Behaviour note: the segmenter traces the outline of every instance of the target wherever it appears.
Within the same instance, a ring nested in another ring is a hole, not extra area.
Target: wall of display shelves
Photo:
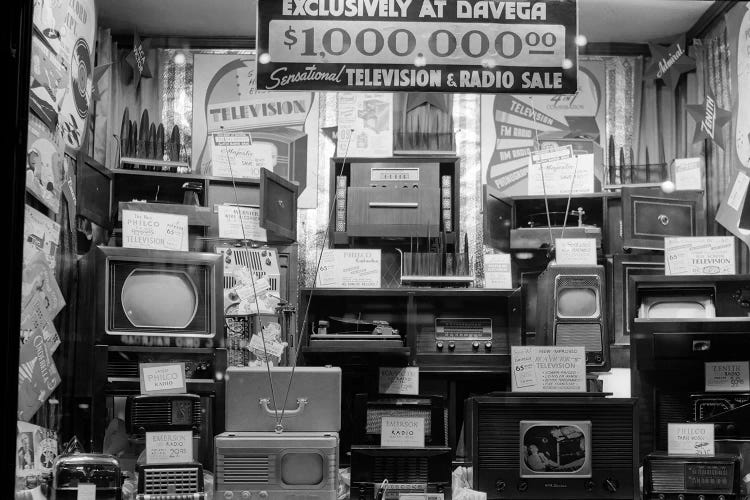
[[[419,367],[421,372],[450,374],[493,373],[510,373],[510,345],[521,345],[521,289],[501,290],[465,288],[458,291],[454,288],[427,288],[410,287],[370,289],[304,288],[300,291],[300,311],[310,310],[304,327],[302,314],[297,318],[302,332],[302,350],[308,363],[326,362],[326,355],[333,357],[336,353],[355,352],[362,354],[363,349],[346,347],[347,340],[336,340],[336,320],[330,318],[341,318],[351,322],[341,324],[365,334],[373,332],[372,321],[386,321],[389,326],[398,330],[404,341],[404,347],[377,346],[378,336],[373,334],[366,351],[377,357],[403,355],[401,363]],[[326,342],[327,347],[317,347],[310,336],[317,331],[320,321],[330,321],[328,332],[332,340]],[[341,342],[341,347],[336,347],[335,342]]]

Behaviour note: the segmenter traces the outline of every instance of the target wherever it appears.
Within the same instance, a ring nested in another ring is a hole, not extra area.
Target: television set
[[[226,432],[215,437],[215,498],[260,498],[271,500],[285,500],[291,498],[304,498],[308,500],[336,500],[339,462],[338,450],[339,440],[337,433],[296,432]]]
[[[605,272],[603,266],[565,266],[551,265],[537,278],[537,310],[541,314],[535,337],[537,345],[584,346],[586,353],[586,363],[587,371],[608,371],[610,364],[605,301],[603,297],[606,289]]]
[[[99,246],[91,251],[83,268],[91,281],[91,300],[93,324],[91,330],[95,343],[110,345],[133,345],[169,347],[217,347],[223,345],[223,266],[220,254],[127,248]]]
[[[379,498],[386,500],[396,500],[407,494],[443,494],[445,499],[449,500],[451,496],[451,447],[431,446],[421,448],[383,447],[371,445],[353,445],[351,449],[351,500],[372,500]],[[385,479],[388,487],[383,488]]]
[[[467,399],[465,425],[467,457],[471,461],[474,489],[487,493],[488,499],[575,500],[608,498],[615,499],[631,499],[636,497],[638,485],[638,462],[636,398],[607,398],[602,394],[575,394],[567,395],[494,393]]]
[[[673,294],[648,296],[643,298],[640,305],[638,314],[638,318],[663,319],[667,318],[676,319],[716,318],[715,308],[711,294]]]

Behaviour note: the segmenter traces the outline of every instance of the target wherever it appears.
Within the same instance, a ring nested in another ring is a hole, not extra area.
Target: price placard
[[[260,227],[260,208],[257,206],[243,205],[218,205],[218,214],[219,236],[223,238],[258,241],[263,242],[267,241],[267,234],[266,230]]]
[[[415,395],[419,394],[419,367],[380,367],[379,374],[379,393],[384,394],[392,394]]]
[[[122,210],[123,217],[122,226],[122,233],[123,247],[130,248],[157,249],[165,250],[188,251],[188,217],[184,215],[162,213],[131,210]]]
[[[596,239],[592,238],[558,238],[555,240],[556,252],[556,260],[558,265],[574,265],[595,266],[597,263],[597,258]]]
[[[745,392],[750,391],[750,362],[732,361],[734,362],[705,362],[705,388],[706,392]]]
[[[424,447],[425,441],[425,417],[382,417],[381,424],[381,446],[386,447],[404,447],[415,448]]]
[[[142,363],[139,365],[141,394],[182,394],[187,392],[186,388],[185,373],[185,362],[178,363]]]
[[[714,431],[714,424],[678,423],[668,423],[668,454],[673,455],[694,455],[713,456],[715,452]]]
[[[734,275],[736,270],[735,259],[735,238],[731,236],[725,237],[671,237],[665,238],[665,275]]]
[[[512,289],[512,274],[510,254],[485,254],[484,259],[485,283],[485,288],[500,289]]]
[[[511,387],[513,392],[586,392],[586,364],[584,347],[542,346],[511,346],[511,362],[512,366]]]
[[[308,90],[399,91],[421,90],[444,92],[538,93],[571,94],[577,90],[577,55],[574,39],[577,33],[577,0],[538,0],[530,2],[488,2],[484,0],[468,0],[431,2],[391,1],[325,3],[314,0],[258,0],[258,53],[269,55],[258,57],[258,89],[275,90],[304,89]]]
[[[377,249],[325,249],[322,254],[320,267],[317,277],[316,285],[320,287],[347,288],[380,288],[381,278],[381,250]]]
[[[193,461],[193,437],[191,431],[180,431],[176,432],[146,432],[146,464],[152,464],[185,463]]]

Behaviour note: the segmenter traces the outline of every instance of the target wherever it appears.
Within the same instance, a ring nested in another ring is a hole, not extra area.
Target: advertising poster
[[[736,98],[733,108],[733,129],[735,133],[735,149],[738,165],[750,169],[750,119],[747,118],[750,114],[750,2],[738,2],[736,6],[725,15],[727,30],[727,43],[729,47],[732,81],[732,88]]]
[[[42,42],[40,38],[33,36],[32,41],[32,51],[30,71],[30,89],[29,96],[30,108],[35,116],[39,118],[50,131],[54,131],[57,125],[59,112],[63,100],[68,90],[68,70],[50,48]]]
[[[298,184],[300,195],[298,199],[298,208],[315,208],[317,201],[318,105],[316,94],[309,92],[260,92],[256,90],[255,55],[250,53],[222,54],[197,53],[194,57],[192,152],[192,171],[209,175],[227,176],[230,171],[237,177],[253,176],[261,168],[266,168]],[[245,143],[229,142],[229,136],[248,138]]]
[[[595,148],[601,147],[605,136],[605,99],[604,92],[605,70],[604,62],[593,59],[580,61],[577,92],[571,95],[555,96],[498,95],[481,97],[481,150],[482,180],[491,194],[501,197],[526,195],[528,191],[528,174],[529,156],[532,150],[572,145],[576,155],[594,153]],[[594,165],[595,171],[599,171],[601,165]]]
[[[64,180],[64,170],[63,165],[64,147],[41,120],[31,113],[29,120],[26,165],[26,190],[56,214],[59,210],[60,201]]]
[[[55,364],[41,331],[36,331],[20,345],[19,360],[18,417],[21,421],[29,421],[59,384],[61,380]]]
[[[24,265],[28,265],[34,258],[39,251],[45,256],[51,269],[55,271],[59,243],[60,225],[53,221],[37,210],[27,205],[25,208],[24,229]]]
[[[18,421],[17,425],[16,448],[16,477],[23,477],[39,475],[44,473],[51,474],[53,463],[58,453],[58,441],[56,432],[24,421]]]
[[[337,150],[347,157],[391,157],[393,153],[393,93],[338,93],[338,139]]]
[[[527,2],[491,2],[484,0],[365,1],[259,0],[258,5],[258,88],[267,90],[404,91],[548,94],[571,94],[577,89],[577,50],[574,40],[577,33],[577,0],[531,0]]]

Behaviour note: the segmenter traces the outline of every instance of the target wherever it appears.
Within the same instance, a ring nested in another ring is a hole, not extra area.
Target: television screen
[[[183,263],[154,262],[131,260],[109,260],[107,272],[107,307],[106,333],[112,335],[126,335],[213,336],[212,329],[213,300],[211,296],[213,273],[212,266]]]
[[[679,296],[656,296],[643,298],[639,314],[640,318],[657,319],[669,318],[676,319],[709,318],[715,317],[715,309],[711,295],[681,295]]]
[[[323,483],[325,470],[324,457],[317,453],[292,452],[284,454],[281,460],[281,471],[280,471],[282,482],[287,485],[298,486],[314,486]]]
[[[520,421],[520,474],[523,478],[544,476],[549,477],[591,477],[591,421]]]
[[[597,290],[590,288],[562,288],[558,290],[557,305],[558,315],[564,318],[589,318],[599,316],[599,303]]]

